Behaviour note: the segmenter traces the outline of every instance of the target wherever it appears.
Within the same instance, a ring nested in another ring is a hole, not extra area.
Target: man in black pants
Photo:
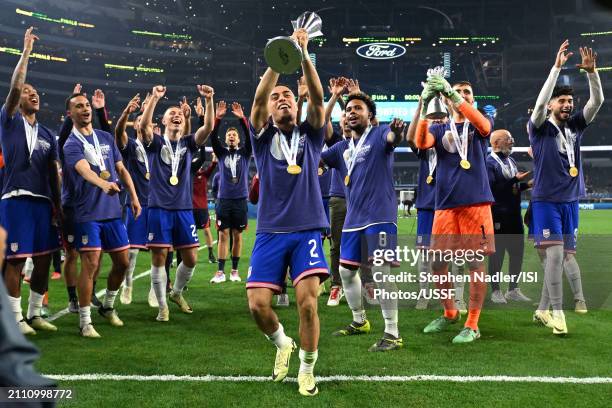
[[[489,275],[500,274],[506,250],[509,256],[509,273],[513,280],[509,283],[509,288],[504,297],[500,288],[499,279],[491,283],[492,291],[491,300],[495,303],[507,303],[507,299],[526,302],[531,300],[523,294],[518,286],[518,278],[522,265],[524,249],[523,227],[521,213],[521,192],[531,187],[531,183],[524,182],[531,172],[518,172],[515,160],[510,157],[514,141],[510,133],[506,130],[501,129],[493,132],[490,137],[492,151],[486,160],[489,182],[495,201],[492,207],[496,248],[496,252],[490,256],[488,268]]]

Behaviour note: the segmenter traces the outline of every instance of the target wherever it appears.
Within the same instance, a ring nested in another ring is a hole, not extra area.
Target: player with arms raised
[[[301,348],[299,353],[301,362],[298,378],[299,393],[306,396],[316,395],[318,391],[313,372],[318,353],[319,323],[317,308],[317,294],[320,282],[328,278],[328,271],[322,247],[320,230],[328,226],[323,206],[318,179],[318,167],[325,133],[324,122],[323,90],[319,77],[307,51],[308,35],[304,30],[296,30],[292,36],[299,43],[303,54],[302,69],[310,97],[306,120],[297,125],[297,107],[294,94],[287,86],[277,85],[279,74],[268,67],[257,88],[250,117],[252,145],[260,180],[257,233],[252,255],[250,271],[247,281],[247,292],[250,310],[259,328],[277,347],[273,381],[282,381],[287,375],[290,357],[296,346],[292,338],[288,337],[271,307],[273,293],[280,293],[288,266],[295,289],[299,315]]]

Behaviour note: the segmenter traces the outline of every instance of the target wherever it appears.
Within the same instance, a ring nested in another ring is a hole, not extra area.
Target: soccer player
[[[590,97],[582,110],[572,114],[574,109],[573,88],[566,86],[555,86],[560,70],[573,53],[567,52],[570,43],[567,39],[560,47],[555,62],[545,83],[539,94],[529,122],[529,134],[534,160],[534,187],[532,193],[532,214],[534,238],[536,247],[543,248],[545,259],[544,283],[540,302],[533,319],[553,328],[553,334],[564,335],[568,332],[562,302],[562,278],[564,266],[568,269],[569,274],[579,276],[580,272],[575,257],[579,213],[577,200],[585,195],[584,178],[582,171],[580,147],[584,130],[594,119],[604,100],[602,86],[596,67],[596,53],[590,48],[580,47],[581,63],[575,65],[586,72],[589,84]],[[552,315],[548,310],[552,306]],[[551,116],[546,118],[549,110]]]
[[[467,319],[463,329],[453,340],[454,344],[472,342],[480,337],[478,322],[487,287],[484,278],[484,266],[480,258],[494,251],[493,226],[490,206],[493,199],[489,186],[485,163],[488,137],[492,128],[491,119],[484,116],[473,106],[474,98],[471,84],[464,80],[451,86],[443,77],[437,75],[429,79],[422,94],[421,116],[417,126],[415,146],[423,150],[435,147],[437,160],[436,173],[436,195],[431,248],[435,250],[454,251],[453,256],[458,258],[464,250],[478,251],[480,257],[474,256],[469,264],[470,276],[470,295]],[[425,116],[428,104],[437,91],[446,97],[452,116],[448,123],[429,126]],[[461,318],[452,295],[441,298],[445,313],[425,327],[424,333],[440,332]],[[436,256],[432,261],[433,274],[448,275],[448,263]],[[436,285],[442,289],[452,289],[452,282]]]
[[[294,94],[287,86],[277,85],[279,74],[268,67],[257,88],[250,117],[252,143],[260,181],[257,233],[247,280],[247,293],[250,310],[259,328],[277,348],[276,358],[272,377],[274,381],[282,381],[288,373],[290,357],[296,346],[292,338],[287,336],[271,306],[272,295],[281,291],[288,266],[295,289],[299,315],[301,348],[299,354],[301,362],[298,377],[299,393],[306,396],[316,395],[318,390],[313,372],[318,354],[319,322],[317,310],[317,294],[320,282],[326,280],[329,275],[321,243],[321,229],[327,226],[317,178],[318,168],[325,130],[324,125],[323,91],[319,77],[307,51],[308,35],[304,29],[294,31],[292,36],[299,44],[303,53],[302,69],[310,98],[305,122],[297,125],[297,108]]]
[[[92,107],[84,94],[75,94],[68,98],[66,107],[69,111],[74,125],[72,132],[63,148],[64,160],[64,175],[73,185],[72,195],[74,207],[75,235],[76,246],[80,254],[81,264],[81,271],[78,284],[80,327],[82,337],[96,338],[100,336],[92,325],[90,310],[94,273],[99,267],[102,250],[108,252],[112,261],[112,268],[107,281],[107,287],[103,305],[98,310],[99,314],[108,320],[114,327],[124,326],[113,307],[115,299],[129,264],[128,255],[129,244],[126,229],[121,220],[121,208],[117,194],[121,190],[116,181],[120,180],[130,197],[131,207],[135,217],[139,217],[141,209],[132,180],[122,161],[121,155],[111,134],[100,130],[94,130],[92,123]]]
[[[502,129],[493,131],[490,137],[492,150],[486,160],[489,182],[495,201],[492,207],[496,248],[496,252],[489,257],[488,273],[491,277],[500,274],[506,250],[509,257],[509,275],[512,279],[505,295],[501,293],[499,281],[495,280],[491,282],[492,291],[491,300],[495,303],[507,303],[506,299],[524,302],[532,301],[520,291],[518,279],[523,261],[524,245],[524,232],[521,211],[521,192],[531,188],[530,183],[522,182],[528,178],[531,172],[519,172],[515,161],[511,156],[514,140],[509,131]]]
[[[192,313],[192,309],[182,295],[183,290],[193,274],[197,261],[197,249],[199,242],[192,210],[192,188],[190,170],[193,155],[205,142],[212,130],[214,114],[213,98],[214,90],[207,85],[198,85],[197,89],[206,101],[205,123],[192,135],[184,135],[185,125],[185,116],[179,106],[172,106],[166,109],[162,118],[163,136],[153,133],[151,126],[153,114],[158,102],[166,94],[166,87],[159,85],[152,89],[151,99],[145,108],[139,125],[145,148],[149,154],[151,175],[148,202],[148,246],[152,254],[151,277],[158,303],[159,311],[156,320],[164,322],[169,321],[169,312],[166,300],[166,290],[167,280],[165,266],[169,248],[173,248],[181,253],[182,262],[177,267],[174,284],[168,298],[178,305],[183,313]]]
[[[229,281],[236,282],[241,282],[238,268],[242,247],[242,234],[248,223],[248,209],[247,205],[249,165],[252,150],[247,121],[240,104],[235,101],[232,105],[232,112],[239,120],[240,126],[245,136],[244,146],[240,147],[240,133],[236,127],[228,127],[225,136],[226,147],[221,144],[218,133],[221,120],[225,115],[227,108],[225,101],[217,102],[215,125],[211,135],[211,142],[213,150],[219,161],[219,186],[216,210],[216,223],[219,235],[218,250],[218,270],[210,282],[215,283],[221,283],[227,281],[224,270],[230,239],[232,233],[232,267]]]
[[[134,119],[133,125],[136,133],[136,138],[129,138],[126,132],[126,128],[129,115],[139,111],[140,97],[138,93],[129,102],[118,119],[115,129],[115,142],[121,154],[135,186],[136,192],[142,209],[140,217],[136,218],[132,212],[128,200],[126,208],[125,220],[129,241],[129,265],[125,277],[119,301],[123,304],[130,304],[132,300],[132,280],[138,254],[141,249],[146,249],[147,237],[147,211],[150,174],[150,160],[142,142],[142,135],[139,129],[140,116]]]
[[[383,277],[389,277],[391,264],[385,261],[382,265],[372,264],[372,258],[376,250],[396,247],[397,229],[397,200],[393,183],[393,151],[402,139],[403,121],[396,119],[388,126],[372,126],[371,122],[376,116],[376,105],[365,93],[354,93],[349,95],[346,105],[346,120],[351,130],[351,139],[341,141],[322,154],[322,160],[329,166],[335,168],[346,168],[344,183],[346,187],[347,213],[342,232],[340,255],[340,273],[346,298],[353,315],[353,321],[343,329],[333,332],[337,336],[359,335],[370,332],[370,325],[363,307],[361,281],[358,271],[360,266],[370,264],[373,274],[380,272]],[[379,299],[385,323],[385,328],[382,338],[368,349],[371,351],[386,351],[400,349],[403,345],[403,340],[400,336],[398,326],[397,300],[384,296]],[[396,289],[384,282],[376,282],[379,287],[388,292]],[[362,246],[367,246],[366,251],[362,252]]]
[[[60,191],[57,142],[54,134],[45,126],[38,122],[36,116],[40,108],[40,99],[36,89],[25,81],[29,59],[35,42],[38,38],[31,27],[25,31],[23,51],[11,78],[10,89],[5,102],[0,111],[0,138],[4,162],[2,190],[0,205],[0,222],[7,232],[6,265],[4,280],[8,293],[11,308],[22,334],[35,334],[35,330],[56,331],[56,327],[41,317],[43,298],[48,285],[51,254],[59,248],[57,221],[53,215],[53,210],[61,219]],[[27,257],[33,258],[34,267],[30,281],[30,291],[26,321],[23,317],[21,305],[21,272]]]

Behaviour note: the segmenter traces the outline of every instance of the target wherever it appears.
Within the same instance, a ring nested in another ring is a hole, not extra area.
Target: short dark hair
[[[226,133],[226,134],[231,131],[235,131],[240,137],[240,133],[236,127],[231,127],[227,128],[227,129],[225,133]]]
[[[359,100],[364,102],[368,108],[368,109],[372,114],[372,118],[376,117],[376,105],[374,101],[366,94],[362,92],[358,93],[354,93],[349,95],[346,102],[345,107],[345,109],[352,100]]]
[[[558,85],[554,87],[551,97],[551,99],[557,98],[563,95],[566,95],[573,96],[574,92],[573,88],[571,86],[563,85]]]
[[[293,90],[289,85],[282,83],[278,83],[273,87],[278,87],[280,86],[288,88],[291,92],[295,94]]]
[[[472,84],[468,81],[466,80],[461,80],[452,84],[453,89],[456,86],[468,86],[472,88],[473,88]]]
[[[74,98],[79,96],[83,96],[85,97],[87,96],[83,93],[74,93],[68,97],[65,102],[65,107],[66,111],[69,111],[70,107],[70,101]]]

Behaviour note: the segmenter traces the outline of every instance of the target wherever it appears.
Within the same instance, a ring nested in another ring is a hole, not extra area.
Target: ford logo
[[[389,43],[369,43],[361,46],[357,48],[356,52],[359,56],[370,59],[391,59],[399,57],[406,53],[406,49],[402,46],[397,44]]]

